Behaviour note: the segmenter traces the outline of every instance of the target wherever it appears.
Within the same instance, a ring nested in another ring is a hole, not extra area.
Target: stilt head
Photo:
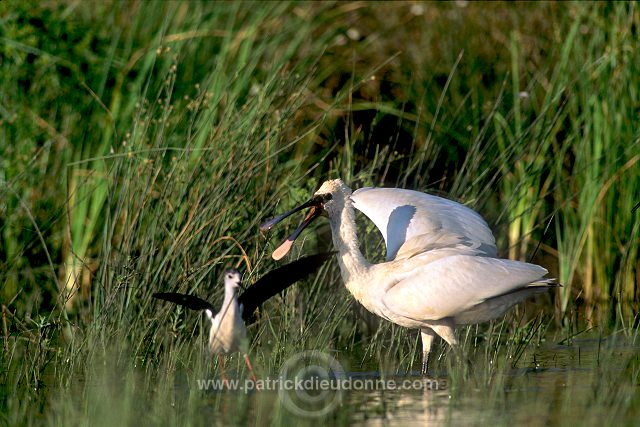
[[[273,218],[267,221],[260,226],[261,231],[266,231],[270,229],[275,225],[289,216],[303,209],[310,208],[304,220],[287,240],[273,252],[272,257],[276,260],[283,258],[290,250],[295,240],[308,225],[316,218],[323,214],[330,216],[338,214],[344,207],[346,201],[351,194],[351,189],[345,185],[341,179],[325,181],[319,189],[310,200],[288,212]]]
[[[241,286],[241,275],[239,271],[235,269],[227,269],[224,273],[225,290],[229,290],[234,291]]]

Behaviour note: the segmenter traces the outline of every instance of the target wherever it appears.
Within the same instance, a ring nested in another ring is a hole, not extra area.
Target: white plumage
[[[458,203],[443,198],[412,190],[389,188],[364,188],[354,191],[350,198],[354,207],[371,219],[382,234],[387,248],[387,261],[407,258],[414,254],[456,244],[460,250],[472,249],[489,256],[496,256],[495,240],[488,226],[481,216],[474,211]]]
[[[404,327],[420,329],[423,343],[423,373],[427,370],[429,349],[436,334],[453,346],[457,343],[454,332],[454,326],[482,322],[498,317],[511,307],[531,295],[545,290],[556,283],[542,278],[548,273],[545,268],[533,264],[497,258],[495,240],[487,224],[479,214],[456,202],[416,191],[388,188],[365,188],[353,192],[339,179],[325,182],[310,201],[290,212],[265,223],[262,228],[268,229],[292,213],[306,206],[312,209],[296,232],[274,254],[275,259],[284,256],[304,227],[322,213],[327,213],[331,226],[333,240],[345,285],[353,295],[367,310]],[[371,219],[383,235],[387,248],[387,262],[372,265],[363,256],[358,245],[355,222],[354,207]]]
[[[225,288],[224,299],[221,309],[214,315],[215,308],[210,302],[193,295],[171,292],[161,292],[152,294],[154,298],[172,302],[196,310],[204,310],[211,324],[209,335],[209,348],[211,353],[219,356],[221,370],[224,365],[224,355],[235,352],[242,353],[248,369],[255,382],[255,377],[248,355],[248,343],[245,321],[252,321],[254,313],[259,306],[267,300],[318,269],[331,255],[330,253],[321,253],[302,258],[271,271],[263,276],[238,297],[238,288],[242,287],[241,274],[237,269],[229,269],[224,272],[224,282]]]
[[[205,309],[206,316],[211,322],[211,326],[209,336],[209,345],[210,349],[213,354],[228,354],[236,351],[246,354],[248,349],[248,344],[246,327],[242,316],[243,310],[243,306],[238,303],[237,293],[238,289],[241,285],[241,275],[239,271],[234,269],[228,269],[224,275],[225,292],[223,304],[219,312],[214,315],[212,309]]]

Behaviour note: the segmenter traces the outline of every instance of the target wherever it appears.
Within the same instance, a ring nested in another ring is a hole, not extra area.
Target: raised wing
[[[354,192],[351,197],[354,207],[362,212],[373,221],[382,234],[387,247],[387,261],[407,258],[428,250],[456,246],[465,252],[494,257],[497,253],[494,237],[486,222],[478,213],[456,202],[417,191],[392,188],[362,188]]]
[[[294,283],[316,271],[323,263],[333,255],[333,253],[322,253],[301,258],[295,261],[275,269],[264,275],[244,292],[239,296],[238,301],[244,307],[243,314],[243,319],[246,321],[252,318],[254,312],[260,305],[273,296],[283,291]]]
[[[455,317],[490,299],[529,287],[531,283],[541,281],[547,270],[541,266],[517,261],[465,255],[454,255],[437,260],[419,269],[413,271],[406,278],[402,278],[385,293],[382,300],[388,317],[402,317],[419,321],[437,320],[448,317]],[[542,282],[539,286],[550,286]]]
[[[212,304],[207,301],[192,295],[177,293],[154,293],[152,296],[155,298],[167,301],[195,310],[204,310],[209,309],[213,313],[217,312],[216,311]]]

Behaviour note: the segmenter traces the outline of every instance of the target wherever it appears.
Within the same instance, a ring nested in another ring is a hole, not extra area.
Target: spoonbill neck
[[[356,230],[354,209],[348,196],[345,200],[343,209],[329,216],[334,245],[338,252],[338,259],[343,279],[347,287],[363,278],[366,274],[371,265],[364,257],[359,247]]]

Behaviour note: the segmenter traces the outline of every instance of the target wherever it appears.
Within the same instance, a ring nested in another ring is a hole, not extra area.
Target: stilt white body
[[[225,285],[225,294],[223,304],[219,312],[215,314],[209,309],[204,310],[211,322],[211,326],[209,336],[209,346],[212,353],[217,354],[228,354],[234,352],[240,352],[246,355],[248,348],[248,344],[246,327],[242,317],[243,307],[238,302],[237,296],[241,281],[241,274],[236,270],[227,270],[224,277]]]
[[[255,383],[256,379],[247,353],[248,349],[248,342],[245,321],[252,321],[254,312],[265,301],[283,291],[294,283],[315,271],[330,257],[331,253],[322,253],[305,257],[271,271],[263,276],[252,286],[245,289],[242,295],[238,296],[238,289],[241,285],[241,273],[234,269],[226,270],[224,274],[225,294],[221,309],[215,314],[213,305],[207,301],[193,295],[171,292],[164,292],[154,293],[153,297],[187,307],[194,310],[204,310],[211,323],[209,334],[209,348],[212,353],[219,356],[221,369],[223,369],[224,355],[235,352],[242,352],[246,365]]]

